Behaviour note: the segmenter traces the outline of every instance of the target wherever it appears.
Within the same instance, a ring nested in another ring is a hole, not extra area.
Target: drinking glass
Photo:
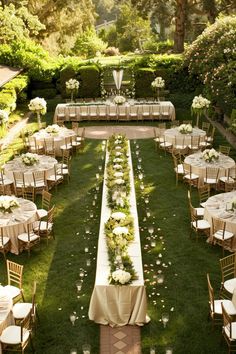
[[[75,325],[76,317],[77,316],[73,313],[71,313],[70,316],[70,320],[73,326]]]
[[[76,283],[76,287],[78,292],[80,292],[82,288],[82,281],[80,280],[79,279]]]
[[[150,235],[151,237],[154,232],[154,227],[153,226],[149,226],[148,229],[148,231]]]
[[[77,349],[76,348],[72,348],[70,351],[70,354],[77,354]]]
[[[167,313],[163,313],[162,316],[162,320],[164,328],[165,328],[169,320],[169,314]]]
[[[89,344],[84,344],[82,347],[83,354],[90,354],[91,352],[91,345]]]

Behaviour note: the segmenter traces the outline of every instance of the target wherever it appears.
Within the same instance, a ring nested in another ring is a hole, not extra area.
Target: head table
[[[221,153],[219,153],[219,159],[214,161],[210,163],[202,159],[202,154],[200,151],[198,152],[190,155],[185,158],[184,162],[192,167],[192,172],[195,174],[199,175],[199,186],[203,185],[204,183],[204,178],[206,175],[206,168],[210,167],[214,167],[219,168],[219,173],[218,177],[226,176],[229,169],[233,168],[235,165],[235,161],[231,158]]]
[[[33,173],[37,171],[45,171],[46,178],[49,177],[54,174],[54,166],[57,162],[58,161],[54,158],[49,156],[43,155],[37,155],[38,161],[37,163],[31,166],[28,166],[23,163],[20,156],[15,158],[11,161],[7,162],[4,166],[5,175],[11,180],[14,181],[13,172],[21,172],[24,174],[25,182],[28,184],[33,184],[34,180],[33,179]]]
[[[236,190],[231,192],[218,194],[213,196],[208,199],[205,206],[204,219],[206,219],[211,225],[212,223],[212,217],[216,217],[225,220],[226,224],[226,230],[234,233],[235,235],[233,241],[233,251],[236,251],[236,211],[229,210],[231,206],[232,201],[235,200],[236,202]]]
[[[111,102],[112,101],[91,102],[83,104],[83,103],[79,104],[67,103],[58,104],[55,111],[54,118],[54,123],[57,123],[60,119],[61,115],[65,121],[75,120],[80,121],[88,118],[83,116],[81,113],[82,110],[88,110],[88,117],[89,115],[89,111],[91,107],[95,107],[96,114],[90,117],[89,119],[99,120],[99,115],[100,111],[104,112],[105,111],[104,115],[108,117],[111,107],[117,110],[121,107],[124,107],[127,115],[128,120],[132,120],[132,115],[129,114],[132,108],[136,111],[138,115],[138,119],[142,117],[142,113],[144,109],[149,111],[151,117],[152,112],[154,109],[160,112],[160,113],[168,111],[170,115],[168,119],[175,120],[175,108],[173,104],[169,101],[151,102],[137,102],[134,100],[128,100],[125,104],[118,106]],[[112,118],[116,121],[116,115]],[[137,116],[133,119],[137,121]],[[69,117],[72,113],[73,118]],[[160,114],[160,119],[162,119],[161,116]]]
[[[7,326],[15,324],[14,323],[14,319],[11,311],[13,304],[12,298],[8,294],[4,288],[5,287],[0,286],[0,336],[2,332]],[[2,353],[1,343],[0,346],[0,354]]]
[[[20,254],[19,253],[18,235],[27,231],[27,224],[38,220],[37,207],[33,202],[22,198],[16,198],[19,204],[19,207],[13,209],[11,213],[6,213],[0,212],[0,225],[3,229],[3,235],[10,237],[11,247],[11,252],[16,254]]]
[[[205,140],[206,132],[196,127],[193,128],[192,133],[187,134],[183,134],[179,131],[178,127],[174,127],[176,128],[166,129],[164,133],[165,140],[175,146],[175,145],[177,141],[177,145],[190,145],[191,143],[191,138],[194,137],[199,137],[199,141],[201,142]]]
[[[58,132],[57,134],[53,133],[48,133],[46,129],[42,129],[34,134],[33,135],[34,138],[36,138],[36,144],[43,147],[45,139],[53,139],[56,156],[60,156],[61,152],[60,147],[65,144],[65,138],[69,137],[73,140],[74,139],[75,141],[76,134],[72,129],[68,129],[64,127],[58,127]]]

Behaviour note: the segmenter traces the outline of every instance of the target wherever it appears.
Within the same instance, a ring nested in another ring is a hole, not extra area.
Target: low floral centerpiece
[[[69,79],[66,83],[66,89],[71,95],[71,102],[73,102],[73,99],[74,93],[75,95],[78,91],[79,87],[79,81],[75,80],[77,79]]]
[[[209,163],[217,161],[219,158],[219,154],[216,150],[212,148],[213,149],[207,149],[202,152],[201,157],[204,161],[209,162]]]
[[[11,213],[13,210],[14,209],[19,207],[19,204],[16,198],[11,196],[0,196],[0,211],[3,213]]]
[[[47,108],[47,104],[44,98],[37,97],[33,99],[31,99],[31,100],[28,106],[28,107],[31,111],[36,112],[37,116],[37,117],[39,128],[41,128],[41,116],[39,115],[43,114],[42,115],[46,114]]]
[[[38,163],[39,162],[39,158],[37,154],[31,153],[26,153],[22,155],[21,158],[22,163],[27,166],[32,166]]]
[[[193,130],[192,125],[190,124],[182,124],[178,127],[178,131],[182,134],[191,134]]]
[[[164,88],[165,86],[165,80],[161,77],[156,77],[152,82],[151,84],[152,88],[156,90],[157,92],[157,98],[159,102],[160,96],[160,90]]]
[[[201,95],[197,96],[195,96],[192,102],[191,108],[192,114],[197,116],[197,120],[196,125],[198,126],[199,124],[199,120],[202,115],[207,112],[208,109],[210,105],[210,101]]]
[[[126,102],[126,98],[124,96],[118,95],[114,97],[113,102],[117,105],[121,105],[125,103]]]
[[[57,135],[59,133],[60,129],[60,128],[57,124],[53,124],[48,126],[47,126],[45,130],[48,134]]]
[[[128,272],[124,270],[120,269],[116,270],[117,271],[112,272],[111,277],[114,283],[115,284],[122,285],[130,283],[131,278],[131,274]]]

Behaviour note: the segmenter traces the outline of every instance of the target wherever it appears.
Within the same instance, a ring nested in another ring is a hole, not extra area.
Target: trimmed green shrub
[[[170,93],[168,97],[168,98],[173,104],[176,108],[182,108],[186,109],[191,107],[192,101],[195,95],[195,93],[194,92],[190,93],[185,92],[183,95],[183,93],[179,93],[175,92],[177,93]]]
[[[99,68],[95,65],[89,65],[85,66],[81,66],[78,71],[78,75],[80,83],[80,86],[78,92],[79,97],[89,97],[94,98],[99,97],[101,96],[100,77],[100,72]]]
[[[57,90],[54,88],[45,88],[47,89],[42,89],[34,90],[31,92],[31,96],[32,98],[37,97],[44,97],[42,98],[47,99],[54,98],[57,94]]]
[[[2,89],[0,93],[0,109],[3,109],[9,112],[10,112],[14,111],[16,107],[16,103],[17,97],[15,90],[10,90]]]
[[[57,86],[60,92],[62,97],[65,98],[69,97],[69,95],[66,90],[66,83],[69,79],[73,78],[77,78],[76,75],[76,71],[79,69],[76,69],[73,65],[69,65],[65,67],[60,71],[60,81],[59,81]]]
[[[27,89],[27,87],[29,83],[29,78],[27,75],[21,74],[14,78],[9,82],[4,85],[3,88],[9,90],[15,90],[16,94],[18,94],[25,89]]]
[[[28,86],[29,79],[27,75],[19,75],[13,79],[9,82],[4,85],[0,91],[0,109],[4,109],[8,111],[8,112],[12,112],[16,107],[16,103],[18,99],[19,96],[22,103],[22,100],[25,96],[25,92]]]
[[[139,68],[139,69],[135,71],[135,94],[137,98],[144,97],[150,97],[154,96],[154,92],[151,86],[152,81],[155,79],[155,73],[153,69],[149,68]]]

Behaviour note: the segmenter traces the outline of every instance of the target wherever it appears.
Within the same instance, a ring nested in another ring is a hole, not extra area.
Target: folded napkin
[[[219,208],[219,203],[206,203],[206,207],[217,209]]]
[[[221,212],[223,213],[219,214],[219,217],[225,219],[230,218],[234,215],[232,213],[225,211],[226,212]]]

